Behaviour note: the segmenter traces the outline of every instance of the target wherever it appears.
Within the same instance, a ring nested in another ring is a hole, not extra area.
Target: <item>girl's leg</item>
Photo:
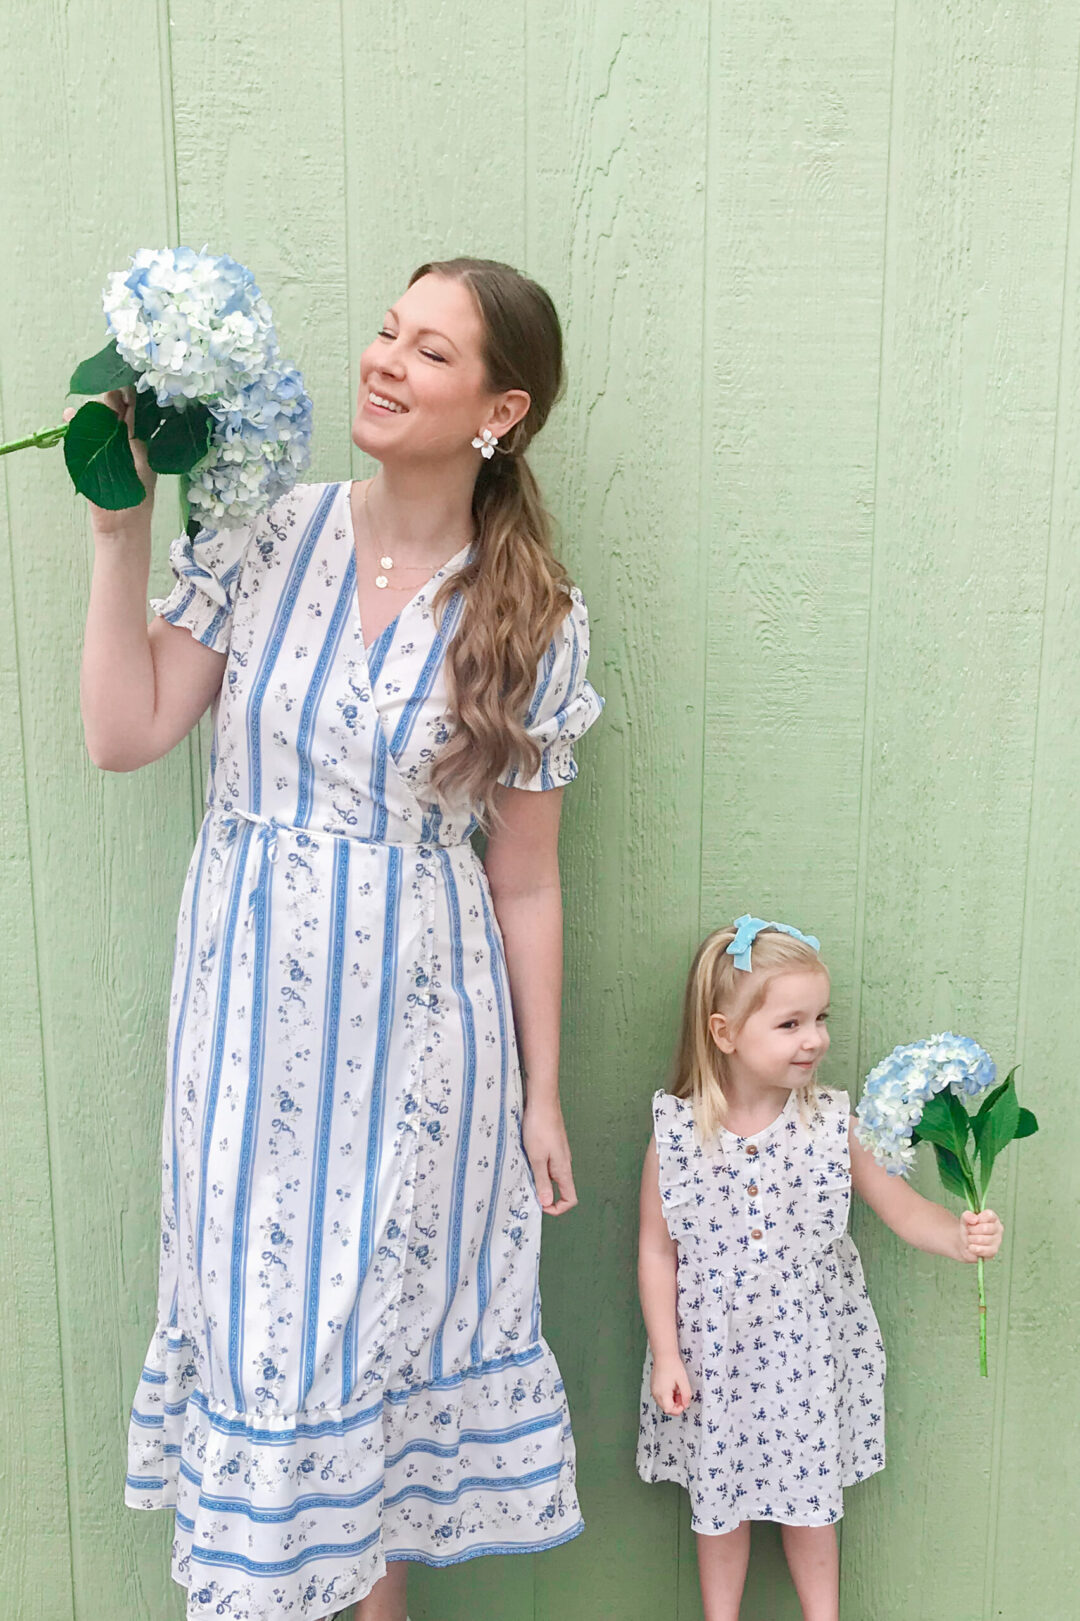
[[[705,1621],[738,1621],[740,1602],[747,1572],[750,1547],[750,1522],[743,1522],[734,1532],[720,1535],[697,1534],[698,1565]]]
[[[839,1621],[839,1567],[837,1541],[834,1525],[807,1527],[783,1525],[781,1529],[785,1555],[801,1605],[804,1621]]]
[[[353,1621],[406,1621],[406,1586],[408,1565],[406,1561],[398,1561],[389,1564],[385,1575],[375,1585],[369,1594],[356,1605],[353,1614]]]

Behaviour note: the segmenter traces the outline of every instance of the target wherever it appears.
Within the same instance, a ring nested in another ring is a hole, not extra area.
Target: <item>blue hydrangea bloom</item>
[[[181,249],[140,249],[133,257],[131,271],[110,274],[103,299],[108,328],[122,357],[139,373],[137,389],[153,392],[160,406],[197,401],[207,404],[214,420],[208,454],[188,476],[186,493],[192,516],[208,530],[237,527],[254,519],[294,485],[310,461],[312,405],[297,369],[281,362],[270,310],[248,269],[229,257]]]
[[[970,1038],[946,1033],[911,1044],[898,1046],[869,1073],[857,1110],[856,1137],[890,1174],[907,1176],[916,1162],[912,1135],[930,1098],[949,1087],[956,1095],[974,1097],[992,1086],[996,1077],[996,1066],[988,1053]]]

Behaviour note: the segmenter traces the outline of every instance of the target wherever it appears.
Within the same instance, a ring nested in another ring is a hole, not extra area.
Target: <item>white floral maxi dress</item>
[[[695,1135],[691,1104],[664,1092],[654,1094],[653,1110],[661,1199],[669,1232],[678,1245],[677,1300],[679,1345],[694,1393],[686,1412],[668,1417],[650,1396],[652,1358],[647,1354],[641,1399],[637,1470],[646,1481],[675,1481],[689,1490],[696,1533],[725,1535],[746,1520],[768,1520],[805,1527],[831,1523],[843,1514],[842,1490],[884,1468],[884,1350],[855,1247],[846,1230],[850,1198],[849,1101],[846,1092],[819,1089],[812,1114],[792,1094],[777,1121],[750,1139],[725,1131],[705,1149]]]
[[[503,948],[483,870],[468,840],[473,819],[442,813],[428,785],[431,763],[448,734],[446,652],[462,608],[455,596],[436,625],[431,606],[441,580],[466,559],[459,553],[365,649],[358,612],[348,484],[298,487],[253,527],[174,543],[175,590],[155,610],[228,656],[217,712],[207,812],[186,879],[178,926],[169,1037],[158,1323],[132,1410],[126,1501],[136,1508],[175,1506],[174,1577],[188,1589],[187,1616],[253,1621],[323,1617],[367,1592],[394,1558],[445,1564],[483,1553],[547,1549],[581,1530],[567,1405],[557,1365],[540,1332],[538,1268],[541,1215],[521,1141],[521,1088]],[[586,680],[587,614],[577,593],[540,669],[526,725],[544,754],[529,790],[563,785],[576,775],[570,744],[598,717],[600,702]]]

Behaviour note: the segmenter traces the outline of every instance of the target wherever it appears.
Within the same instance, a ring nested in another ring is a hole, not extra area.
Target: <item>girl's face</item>
[[[719,1049],[729,1056],[733,1068],[740,1077],[771,1087],[797,1089],[810,1083],[831,1042],[826,1022],[829,1007],[830,981],[824,968],[782,972],[771,979],[763,1003],[733,1032],[725,1015],[715,1013],[710,1020],[710,1030]]]
[[[496,395],[488,388],[483,355],[484,326],[472,294],[463,282],[430,273],[413,284],[387,313],[381,328],[361,357],[361,380],[352,436],[358,447],[381,461],[471,459],[479,466],[479,455],[470,443],[485,427],[500,438],[528,412],[529,395],[519,389]]]

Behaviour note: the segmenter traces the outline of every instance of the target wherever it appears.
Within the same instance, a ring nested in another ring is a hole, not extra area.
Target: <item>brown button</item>
[[[746,1148],[747,1155],[753,1157],[758,1154],[758,1147],[754,1144],[749,1144]]]
[[[758,1187],[756,1183],[752,1183],[747,1187],[748,1194],[752,1197],[756,1197],[758,1193]]]
[[[751,1238],[754,1240],[759,1240],[762,1238],[763,1234],[761,1229],[753,1229],[751,1232]]]

